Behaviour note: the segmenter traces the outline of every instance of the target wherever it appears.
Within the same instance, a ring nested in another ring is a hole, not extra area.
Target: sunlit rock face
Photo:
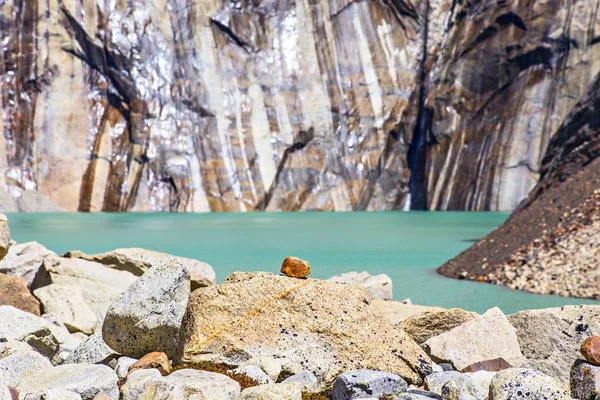
[[[24,190],[40,193],[64,209],[86,211],[150,211],[367,210],[409,209],[511,210],[537,182],[540,160],[553,134],[600,69],[598,4],[588,1],[546,1],[302,0],[122,0],[70,1],[7,0],[0,10],[0,107],[0,187],[17,199]]]
[[[390,208],[385,195],[405,197],[409,173],[402,161],[382,184],[365,187],[366,177],[375,169],[388,140],[402,151],[410,137],[389,138],[389,132],[400,120],[417,85],[416,77],[422,55],[422,22],[418,5],[400,1],[396,4],[372,1],[325,0],[227,1],[210,0],[138,1],[66,1],[63,10],[57,1],[10,0],[4,4],[0,24],[2,36],[1,68],[2,104],[1,183],[16,197],[24,189],[37,190],[67,210],[97,211],[104,210],[158,211],[353,210],[363,194],[363,209]]]
[[[550,140],[571,109],[582,97],[600,69],[600,19],[598,2],[541,0],[514,1],[457,1],[454,7],[447,36],[429,77],[430,85],[426,106],[431,110],[432,118],[425,136],[428,141],[425,166],[427,207],[431,209],[480,210],[513,210],[539,180],[541,161]]]

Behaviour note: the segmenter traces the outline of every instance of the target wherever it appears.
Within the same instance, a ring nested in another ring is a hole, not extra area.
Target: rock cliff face
[[[17,199],[25,190],[38,192],[64,209],[86,211],[198,211],[444,209],[490,210],[514,208],[538,180],[541,157],[556,129],[599,71],[598,3],[589,1],[547,1],[307,0],[170,0],[70,1],[8,0],[0,12],[0,77],[2,118],[0,124],[0,187]]]

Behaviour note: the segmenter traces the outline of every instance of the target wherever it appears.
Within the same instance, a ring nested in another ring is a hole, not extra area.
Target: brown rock
[[[234,367],[253,357],[272,356],[285,361],[289,370],[307,369],[317,377],[321,388],[330,388],[336,376],[347,370],[373,369],[398,374],[411,383],[420,384],[424,375],[431,371],[431,361],[424,351],[400,329],[395,329],[368,299],[365,289],[358,286],[314,279],[294,280],[276,274],[240,272],[230,275],[221,285],[197,290],[191,295],[181,328],[179,360],[184,367],[224,365]]]
[[[163,376],[168,375],[171,371],[171,365],[168,358],[165,353],[161,352],[153,352],[146,355],[130,366],[127,374],[128,376],[132,373],[138,370],[143,369],[158,369]]]
[[[10,305],[27,312],[29,312],[37,316],[40,316],[40,303],[29,291],[25,282],[22,277],[0,274],[0,305]]]
[[[594,336],[588,338],[583,341],[581,346],[580,351],[584,358],[590,363],[596,365],[600,365],[600,336]]]
[[[287,257],[283,262],[281,269],[281,273],[291,277],[295,277],[302,278],[307,277],[310,273],[310,264],[306,261],[299,258],[293,257]]]
[[[7,253],[10,246],[10,232],[7,218],[4,214],[0,214],[0,259],[4,258]]]

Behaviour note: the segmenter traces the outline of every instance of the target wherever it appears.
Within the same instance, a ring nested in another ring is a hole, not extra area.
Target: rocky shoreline
[[[141,249],[120,249],[92,256],[74,250],[60,257],[37,243],[11,243],[6,218],[0,221],[0,400],[120,400],[156,399],[271,400],[377,399],[420,400],[435,399],[458,400],[570,399],[594,400],[600,396],[600,360],[596,335],[600,335],[600,306],[579,306],[523,311],[508,316],[495,307],[480,315],[473,312],[392,301],[392,281],[386,276],[352,272],[325,280],[309,279],[310,264],[300,259],[285,259],[281,274],[269,272],[236,272],[216,286],[214,270],[204,262]]]

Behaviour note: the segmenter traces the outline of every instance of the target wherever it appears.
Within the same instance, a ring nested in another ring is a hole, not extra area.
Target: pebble
[[[306,261],[296,257],[287,257],[283,262],[281,269],[281,273],[287,276],[291,277],[302,278],[307,277],[310,273],[310,264]]]
[[[588,338],[583,341],[581,346],[580,351],[584,358],[590,363],[594,365],[600,365],[600,336],[594,336]]]

